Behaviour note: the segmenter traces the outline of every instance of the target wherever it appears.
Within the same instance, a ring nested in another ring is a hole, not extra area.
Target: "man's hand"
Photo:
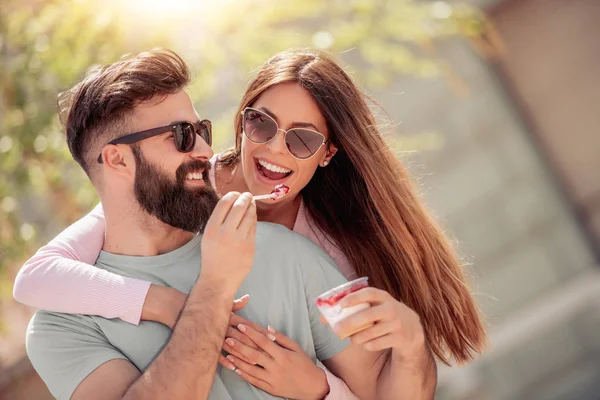
[[[257,220],[255,204],[250,194],[229,193],[220,200],[207,223],[201,245],[201,270],[199,278],[188,296],[180,316],[175,324],[170,340],[159,355],[142,375],[126,392],[127,398],[181,398],[208,399],[219,360],[221,346],[225,338],[235,293],[249,272],[253,263]]]
[[[208,222],[202,240],[202,268],[199,282],[203,279],[213,282],[218,282],[234,293],[239,287],[249,272],[253,264],[255,249],[255,238],[257,222],[256,205],[250,193],[241,194],[236,192],[229,192],[219,201]]]
[[[250,194],[229,193],[220,200],[207,224],[201,246],[202,267],[199,279],[191,291],[176,322],[172,316],[178,315],[183,298],[179,292],[162,291],[168,296],[175,296],[176,300],[170,310],[171,318],[163,318],[169,326],[175,325],[168,343],[141,376],[131,363],[120,360],[113,360],[104,364],[85,379],[76,390],[74,398],[82,399],[97,398],[119,398],[131,399],[152,398],[207,399],[210,393],[219,359],[221,346],[225,338],[231,313],[244,307],[248,300],[248,295],[234,302],[234,295],[252,267],[255,248],[255,237],[257,221],[255,204]],[[108,381],[117,381],[119,385],[108,392],[101,388]]]

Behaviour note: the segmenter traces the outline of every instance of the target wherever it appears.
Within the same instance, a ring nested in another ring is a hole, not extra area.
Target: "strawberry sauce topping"
[[[278,184],[271,192],[271,198],[272,200],[276,200],[284,196],[289,192],[290,188],[287,186],[283,184]]]
[[[317,298],[316,301],[317,306],[321,306],[325,305],[334,306],[343,298],[349,294],[357,291],[363,288],[368,287],[368,283],[365,281],[346,289],[343,291],[335,294],[327,298]]]

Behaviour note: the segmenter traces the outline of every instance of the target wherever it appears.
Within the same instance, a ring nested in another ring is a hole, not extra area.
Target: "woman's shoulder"
[[[303,202],[302,201],[293,231],[307,238],[326,252],[334,261],[341,273],[349,280],[354,279],[357,275],[349,260],[334,239],[329,235],[321,230],[313,219],[309,214]]]

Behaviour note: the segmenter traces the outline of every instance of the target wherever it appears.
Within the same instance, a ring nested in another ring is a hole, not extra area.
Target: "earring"
[[[329,161],[328,160],[324,160],[323,163],[323,167],[326,167],[328,165]]]

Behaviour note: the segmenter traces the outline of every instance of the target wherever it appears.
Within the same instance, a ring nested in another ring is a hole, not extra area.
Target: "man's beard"
[[[208,172],[210,168],[210,163],[196,160],[183,164],[177,169],[174,180],[165,172],[148,162],[138,148],[132,147],[133,153],[136,160],[136,173],[134,191],[137,201],[144,210],[168,225],[191,232],[203,233],[207,222],[219,199],[208,178]],[[185,187],[186,174],[192,172],[203,170],[204,187],[191,189]]]

